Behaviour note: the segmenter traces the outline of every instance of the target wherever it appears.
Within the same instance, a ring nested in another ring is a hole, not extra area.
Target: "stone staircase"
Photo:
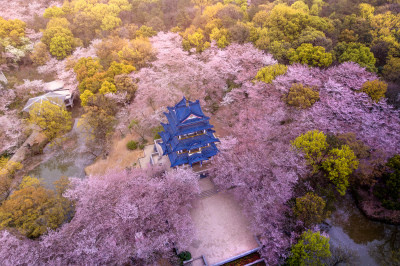
[[[203,199],[211,196],[219,192],[217,188],[215,186],[214,188],[207,190],[201,192],[198,196],[199,199]]]

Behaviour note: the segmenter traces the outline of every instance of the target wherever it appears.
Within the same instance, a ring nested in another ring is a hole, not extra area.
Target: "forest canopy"
[[[166,122],[164,112],[184,97],[191,101],[199,100],[205,115],[209,117],[220,140],[218,154],[210,160],[209,176],[218,191],[232,194],[248,216],[251,233],[261,242],[260,255],[268,265],[288,265],[349,263],[357,260],[330,243],[328,230],[323,224],[340,202],[352,197],[357,198],[358,206],[371,219],[400,224],[400,166],[400,1],[358,0],[112,0],[15,0],[3,5],[0,14],[0,259],[10,265],[35,264],[151,264],[163,258],[173,264],[177,262],[176,250],[186,250],[193,239],[194,227],[190,213],[199,192],[198,174],[189,169],[170,169],[159,167],[140,169],[142,165],[129,157],[143,152],[160,136],[161,124]],[[28,174],[32,169],[51,156],[48,151],[69,152],[72,145],[79,145],[79,151],[93,162],[113,160],[126,165],[81,178],[62,177],[55,187],[49,188],[41,178]],[[49,92],[47,84],[55,80],[62,82],[62,88],[71,98],[73,106],[65,106],[69,101],[46,101],[36,104],[27,112],[23,110],[29,99]],[[121,147],[127,149],[129,159],[111,157]],[[394,262],[398,252],[394,246],[390,251]],[[44,139],[32,141],[36,134]]]

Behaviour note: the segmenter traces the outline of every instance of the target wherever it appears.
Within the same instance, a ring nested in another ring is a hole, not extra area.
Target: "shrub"
[[[271,83],[275,78],[276,77],[280,75],[284,75],[287,71],[287,66],[286,66],[282,64],[274,64],[276,65],[267,66],[259,70],[255,78],[256,80],[265,82],[266,83]]]
[[[163,131],[163,127],[160,125],[161,126],[154,127],[151,129],[152,135],[153,133],[153,138],[154,140],[159,139],[162,137],[158,134],[162,131]]]
[[[310,107],[318,100],[319,100],[319,93],[315,88],[305,87],[302,84],[298,83],[294,83],[291,87],[287,96],[285,100],[288,105],[303,109]]]
[[[192,257],[190,252],[188,251],[184,251],[180,253],[179,252],[178,256],[181,260],[182,261],[186,261],[191,259]]]
[[[382,81],[376,80],[372,80],[374,81],[368,81],[363,84],[362,87],[361,91],[362,91],[369,95],[371,99],[375,101],[375,102],[379,102],[380,99],[384,97],[387,90],[387,83]]]
[[[133,150],[137,149],[138,145],[139,144],[135,141],[132,140],[130,141],[126,144],[127,148],[127,149],[132,150]]]

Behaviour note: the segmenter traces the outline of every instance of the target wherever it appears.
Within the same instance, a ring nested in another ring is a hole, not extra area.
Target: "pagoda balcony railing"
[[[211,144],[206,144],[208,145],[195,149],[195,151],[190,150],[186,150],[178,151],[177,152],[178,155],[186,153],[190,154],[189,155],[197,153],[201,153],[203,149],[205,149],[211,146],[209,145]]]
[[[206,134],[205,130],[201,131],[201,133],[197,133],[189,136],[178,136],[178,140],[182,140],[194,137],[200,136]]]

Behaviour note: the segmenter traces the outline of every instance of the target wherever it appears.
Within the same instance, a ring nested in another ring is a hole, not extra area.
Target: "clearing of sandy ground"
[[[112,169],[122,170],[129,167],[136,167],[137,162],[139,157],[143,157],[143,150],[137,149],[133,151],[127,149],[126,145],[128,141],[133,140],[137,141],[138,137],[134,135],[130,134],[121,139],[116,136],[113,140],[111,149],[106,159],[99,158],[91,165],[85,168],[86,174],[90,176],[98,175],[102,175]]]
[[[189,249],[193,258],[197,258],[203,255],[209,265],[212,265],[256,248],[259,246],[254,236],[249,229],[249,222],[244,215],[240,206],[229,192],[219,192],[206,197],[197,199],[194,203],[191,213],[192,219],[194,223],[196,231],[195,239]],[[213,184],[209,177],[200,180],[200,185],[202,192],[215,189]]]

